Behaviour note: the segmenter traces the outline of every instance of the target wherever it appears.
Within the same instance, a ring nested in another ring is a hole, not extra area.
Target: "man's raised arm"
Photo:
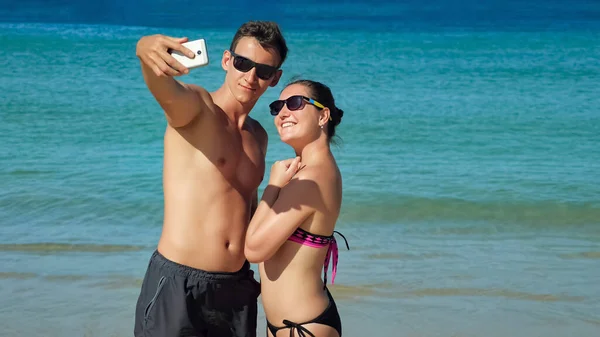
[[[165,112],[167,120],[172,127],[181,127],[187,125],[200,114],[206,112],[209,108],[210,94],[202,88],[185,84],[175,80],[175,76],[187,74],[189,70],[170,55],[169,50],[177,50],[191,58],[195,57],[194,53],[182,45],[188,38],[175,38],[162,35],[143,36],[136,45],[136,56],[140,59],[143,76],[148,88]]]

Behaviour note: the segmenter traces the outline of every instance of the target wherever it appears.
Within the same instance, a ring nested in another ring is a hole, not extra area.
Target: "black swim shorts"
[[[169,260],[155,250],[150,260],[142,285],[136,308],[134,333],[135,337],[184,337],[199,336],[210,337],[214,336],[225,337],[255,337],[257,320],[257,299],[260,293],[260,285],[254,278],[248,262],[239,271],[231,273],[212,273],[182,265]]]

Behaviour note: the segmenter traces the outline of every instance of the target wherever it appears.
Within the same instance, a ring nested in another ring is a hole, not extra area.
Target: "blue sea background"
[[[270,136],[266,165],[294,154],[279,140],[267,107],[291,77],[302,76],[328,83],[345,113],[334,150],[344,178],[344,201],[337,229],[349,239],[350,251],[341,250],[336,285],[331,287],[341,312],[345,336],[600,336],[600,1],[472,1],[278,1],[99,1],[0,1],[0,325],[0,336],[132,336],[134,305],[149,257],[157,242],[162,222],[162,138],[165,126],[164,115],[144,85],[134,47],[140,36],[157,33],[206,39],[211,63],[181,79],[215,90],[225,76],[218,62],[236,30],[245,20],[264,19],[278,21],[291,48],[281,83],[262,96],[251,115],[264,125]],[[258,333],[264,336],[264,318],[261,313]]]

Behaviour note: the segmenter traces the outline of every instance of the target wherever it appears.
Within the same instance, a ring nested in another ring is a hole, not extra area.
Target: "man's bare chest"
[[[217,169],[222,173],[224,177],[245,190],[252,191],[257,188],[263,179],[265,168],[265,162],[264,155],[258,143],[252,134],[241,134],[240,137],[233,137],[217,146],[218,151],[214,155],[216,159],[214,163]]]
[[[252,129],[244,129],[240,130],[234,127],[218,127],[208,128],[204,127],[190,130],[171,130],[166,133],[165,146],[170,148],[171,152],[179,152],[177,148],[187,147],[191,153],[194,160],[190,163],[198,168],[199,172],[207,169],[214,171],[230,185],[244,193],[252,192],[258,187],[262,180],[265,172],[265,160],[262,148]]]

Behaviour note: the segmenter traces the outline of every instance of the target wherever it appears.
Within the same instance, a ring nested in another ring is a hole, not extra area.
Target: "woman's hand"
[[[300,157],[297,157],[288,159],[285,160],[277,161],[272,165],[269,180],[269,184],[280,188],[287,184],[298,171],[301,165]]]

